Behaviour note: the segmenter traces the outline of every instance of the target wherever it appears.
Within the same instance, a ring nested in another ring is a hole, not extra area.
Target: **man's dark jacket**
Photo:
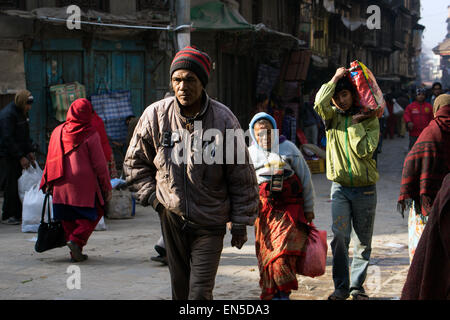
[[[33,148],[29,132],[29,121],[26,115],[18,108],[14,102],[12,102],[0,111],[0,158],[6,158],[18,160],[29,153],[35,151]]]

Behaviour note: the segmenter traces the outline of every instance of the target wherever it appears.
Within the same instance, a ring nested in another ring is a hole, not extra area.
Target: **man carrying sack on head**
[[[231,245],[240,249],[247,240],[246,225],[253,225],[258,213],[258,185],[253,167],[250,163],[248,151],[244,143],[239,146],[235,143],[229,151],[228,146],[232,140],[223,141],[227,129],[235,130],[240,128],[238,121],[229,108],[209,97],[205,90],[211,70],[211,60],[207,54],[193,47],[187,47],[177,53],[170,67],[171,84],[176,96],[166,98],[154,103],[147,108],[139,120],[128,148],[124,163],[124,171],[131,190],[136,193],[137,201],[144,206],[150,205],[159,213],[167,255],[172,287],[172,298],[176,300],[197,299],[211,299],[226,231],[226,223],[232,222],[231,232],[232,236]],[[242,164],[236,164],[236,161],[222,161],[230,156],[235,159],[238,152],[245,156]],[[213,162],[205,162],[204,154],[216,157]],[[180,148],[184,159],[178,159]],[[214,135],[206,135],[208,131],[215,131]],[[200,162],[194,157],[200,153]],[[224,151],[220,156],[219,147]]]
[[[22,169],[28,168],[35,160],[34,150],[29,132],[29,124],[28,113],[32,106],[34,99],[29,90],[21,90],[16,95],[14,101],[8,104],[5,108],[0,111],[0,168],[0,189],[4,189],[4,199],[2,211],[2,223],[12,225],[16,225],[21,224],[22,214],[22,205],[18,191],[18,180],[22,173]]]

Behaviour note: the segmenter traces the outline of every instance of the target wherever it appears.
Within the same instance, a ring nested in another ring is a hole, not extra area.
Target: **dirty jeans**
[[[411,136],[410,134],[409,139],[409,144],[408,151],[410,151],[416,142],[418,138],[419,137]]]
[[[377,198],[375,185],[363,187],[345,187],[337,183],[333,182],[331,190],[332,204],[332,230],[334,235],[331,245],[333,256],[333,265],[332,270],[335,289],[335,294],[342,297],[346,297],[350,294],[352,290],[358,290],[364,292],[363,286],[367,273],[371,251],[371,245],[375,215]],[[353,255],[353,259],[351,267],[351,279],[349,279],[349,259],[348,248],[349,250],[350,236],[353,240],[354,246]]]

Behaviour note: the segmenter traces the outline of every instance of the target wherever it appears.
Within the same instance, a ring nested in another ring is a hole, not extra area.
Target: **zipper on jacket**
[[[186,157],[186,160],[184,166],[184,187],[186,212],[185,211],[186,216],[185,216],[188,221],[189,219],[189,211],[188,190],[187,186],[188,182],[187,175],[188,163],[190,158]],[[184,128],[188,130],[189,138],[190,136],[189,142],[190,140],[189,149],[191,152],[192,148],[192,138],[190,130],[191,126],[193,126],[194,119],[187,119],[186,128]],[[190,152],[187,154],[190,155]]]
[[[367,182],[369,185],[369,172],[367,167],[366,166],[366,172]]]
[[[187,184],[187,168],[189,159],[186,156],[186,160],[183,167],[184,167],[184,185],[185,203],[185,211],[186,219],[188,219],[189,215],[188,201]],[[186,129],[187,129],[189,128],[188,123],[189,125],[189,121],[186,125]],[[188,130],[189,138],[191,138],[190,131]],[[191,145],[190,143],[189,148],[191,148],[192,144]],[[190,155],[190,152],[187,154]],[[191,139],[187,140],[190,141],[190,140]]]
[[[345,149],[346,153],[348,170],[350,179],[350,185],[353,186],[353,177],[351,167],[349,152],[348,147],[349,142],[348,133],[347,128],[348,130],[348,116],[346,116],[345,119]]]
[[[188,203],[187,185],[187,163],[185,163],[184,166],[184,184],[185,198],[186,214],[186,218],[187,220],[189,216]]]

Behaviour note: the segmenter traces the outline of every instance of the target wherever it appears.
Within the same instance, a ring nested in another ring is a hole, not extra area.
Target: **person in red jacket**
[[[103,205],[111,199],[111,184],[106,161],[101,142],[100,135],[92,124],[93,108],[90,102],[86,99],[78,99],[73,102],[68,111],[66,121],[55,129],[52,133],[48,149],[47,159],[40,187],[45,192],[51,192],[53,196],[53,215],[56,220],[61,220],[73,262],[80,262],[87,259],[87,255],[82,254],[82,249],[104,213]]]
[[[420,88],[416,90],[416,100],[407,106],[403,116],[409,132],[409,151],[417,140],[421,132],[427,127],[429,123],[433,118],[433,109],[432,105],[425,101],[425,92],[426,92],[425,88]]]

